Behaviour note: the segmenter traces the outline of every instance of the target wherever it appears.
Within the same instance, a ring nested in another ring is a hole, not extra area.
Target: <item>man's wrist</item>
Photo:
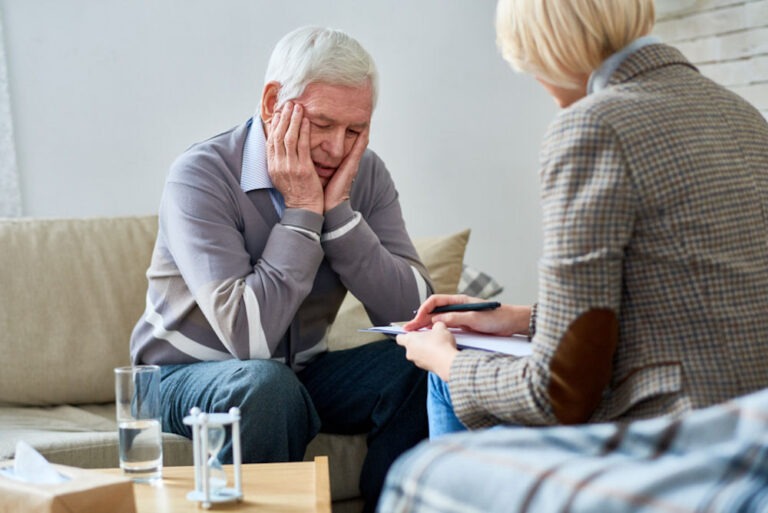
[[[326,201],[324,205],[325,213],[331,211],[343,203],[349,200],[349,195],[346,195],[345,197],[337,199],[336,201],[329,201],[326,197]]]
[[[322,203],[318,204],[290,204],[286,203],[286,208],[290,208],[300,210],[304,210],[319,215],[324,215],[324,209]]]
[[[281,219],[280,223],[287,228],[319,242],[324,219],[323,216],[309,210],[293,208],[286,208]]]
[[[348,200],[342,202],[334,208],[326,212],[325,215],[321,238],[323,242],[339,238],[347,233],[360,223],[362,216],[359,212],[353,210]]]
[[[320,241],[320,234],[310,230],[295,226],[289,225],[283,225],[288,229],[294,231],[303,235],[309,238],[318,242]]]
[[[353,229],[359,223],[363,216],[358,212],[354,212],[352,218],[345,224],[333,230],[322,233],[321,237],[321,241],[325,242],[336,239],[341,237]]]

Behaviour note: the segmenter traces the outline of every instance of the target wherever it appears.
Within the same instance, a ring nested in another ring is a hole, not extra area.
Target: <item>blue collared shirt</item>
[[[661,42],[659,38],[655,36],[644,36],[635,40],[631,43],[609,57],[596,69],[591,74],[587,86],[587,95],[598,92],[606,87],[611,76],[627,57],[641,48],[653,44],[657,44]]]
[[[266,138],[260,118],[251,118],[248,122],[248,133],[244,145],[240,185],[241,189],[245,192],[261,189],[269,189],[271,199],[278,215],[281,219],[285,208],[285,203],[282,195],[272,184],[268,171],[266,152]]]

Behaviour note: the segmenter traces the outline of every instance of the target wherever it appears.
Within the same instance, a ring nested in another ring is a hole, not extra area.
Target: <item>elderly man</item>
[[[395,187],[383,162],[367,147],[371,116],[376,101],[377,75],[371,56],[352,37],[335,30],[307,27],[288,33],[275,47],[268,66],[258,116],[237,127],[191,147],[172,166],[160,204],[158,237],[148,274],[147,308],[131,336],[132,362],[162,365],[163,430],[191,436],[182,419],[194,405],[211,412],[237,407],[242,411],[243,457],[246,462],[302,460],[306,445],[319,431],[344,434],[368,433],[368,453],[359,484],[369,510],[375,506],[386,471],[397,456],[426,436],[426,374],[405,360],[402,349],[390,340],[344,351],[328,352],[324,337],[348,289],[361,300],[375,325],[408,318],[433,289],[405,228]],[[232,459],[229,439],[223,449],[223,460]]]

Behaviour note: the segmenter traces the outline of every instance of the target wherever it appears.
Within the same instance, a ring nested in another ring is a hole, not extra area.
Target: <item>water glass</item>
[[[138,482],[147,482],[160,478],[162,473],[161,405],[160,400],[160,367],[156,365],[138,365],[136,366],[115,368],[116,403],[119,440],[119,452],[120,466],[126,476]]]

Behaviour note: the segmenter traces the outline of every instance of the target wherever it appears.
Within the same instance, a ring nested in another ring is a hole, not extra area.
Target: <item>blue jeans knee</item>
[[[162,367],[161,393],[167,410],[164,416],[164,429],[190,437],[189,428],[183,425],[183,419],[194,405],[207,412],[225,412],[234,407],[239,407],[241,414],[241,441],[244,462],[297,461],[302,459],[306,446],[319,430],[320,422],[309,395],[292,371],[282,363],[268,360],[232,360],[206,362]],[[231,437],[227,438],[220,459],[226,463],[231,461]]]

